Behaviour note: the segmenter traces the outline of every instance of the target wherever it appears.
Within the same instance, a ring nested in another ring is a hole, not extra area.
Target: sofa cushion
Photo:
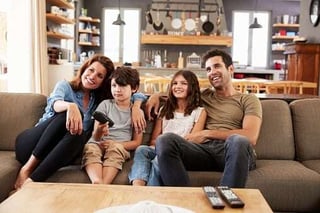
[[[0,195],[0,202],[2,201],[8,196],[9,192],[13,190],[13,188],[18,172],[20,168],[20,164],[16,161],[15,157],[15,153],[12,151],[0,151],[0,163],[1,161],[0,168]]]
[[[290,160],[294,159],[295,153],[294,141],[292,127],[292,123],[289,106],[286,101],[280,100],[263,100],[261,101],[263,113],[263,119],[259,137],[255,149],[257,153],[258,159],[269,159]]]
[[[315,160],[320,160],[320,139],[319,141],[320,135],[319,127],[320,115],[320,99],[316,98],[317,99],[307,99],[297,100],[290,103],[290,106],[292,114],[293,125],[294,133],[296,144],[296,153],[298,161]]]
[[[320,209],[320,175],[316,172],[307,168],[297,161],[289,160],[257,160],[257,169],[250,171],[246,186],[248,188],[258,188],[274,211],[299,212],[308,212],[316,209]]]
[[[38,94],[24,93],[0,93],[0,104],[1,108],[0,119],[1,134],[0,141],[0,150],[14,150],[15,140],[17,135],[25,129],[33,127],[38,121],[44,111],[46,104],[46,96]]]

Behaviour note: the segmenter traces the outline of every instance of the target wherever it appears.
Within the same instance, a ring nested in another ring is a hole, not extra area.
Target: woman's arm
[[[70,102],[63,101],[61,100],[56,100],[53,105],[53,109],[57,112],[62,112],[66,111],[66,127],[69,132],[73,135],[78,134],[80,135],[82,133],[83,129],[82,117],[79,109],[77,104]]]

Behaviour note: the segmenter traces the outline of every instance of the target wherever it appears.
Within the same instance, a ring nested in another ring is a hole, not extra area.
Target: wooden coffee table
[[[258,189],[234,189],[234,191],[245,203],[244,209],[232,209],[227,206],[222,210],[216,210],[211,207],[201,187],[148,187],[124,185],[102,185],[80,184],[44,183],[29,183],[20,190],[12,195],[0,204],[0,213],[21,213],[28,212],[36,213],[41,212],[51,213],[61,213],[65,212],[70,213],[92,213],[100,209],[112,206],[134,204],[140,201],[147,200],[151,200],[158,203],[177,206],[201,213],[212,212],[234,212],[269,213],[273,212]]]

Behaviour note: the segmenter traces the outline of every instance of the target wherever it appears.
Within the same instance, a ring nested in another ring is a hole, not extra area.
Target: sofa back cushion
[[[319,127],[320,117],[320,99],[316,98],[312,99],[303,99],[294,101],[290,103],[290,106],[292,114],[293,126],[296,145],[296,151],[297,159],[301,161],[309,160],[313,160],[320,159],[320,131]]]
[[[257,153],[258,159],[270,159],[289,160],[294,159],[295,153],[294,141],[292,123],[291,117],[290,110],[288,103],[282,100],[261,100],[263,115],[263,119],[259,137],[255,149]]]
[[[43,113],[46,105],[46,96],[38,94],[24,93],[0,93],[0,150],[14,150],[16,136],[25,129],[33,127],[36,124]]]

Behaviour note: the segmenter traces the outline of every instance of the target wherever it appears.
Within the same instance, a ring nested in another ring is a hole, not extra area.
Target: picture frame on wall
[[[312,0],[310,4],[309,13],[310,21],[313,25],[314,27],[318,25],[319,24],[320,8],[320,0]]]

